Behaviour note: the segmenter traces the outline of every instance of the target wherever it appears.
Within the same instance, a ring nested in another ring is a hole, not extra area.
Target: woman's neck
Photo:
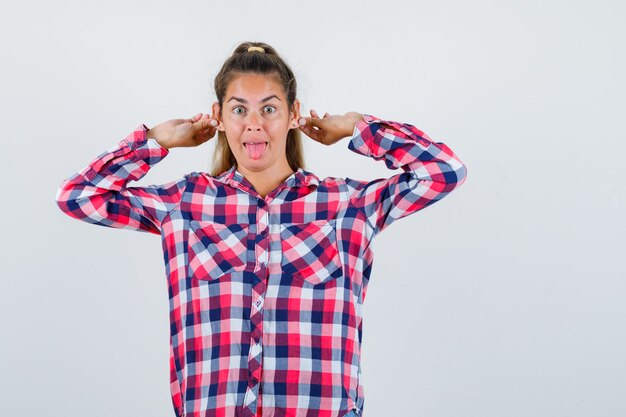
[[[254,171],[239,167],[237,168],[242,175],[251,183],[256,191],[264,198],[271,192],[284,182],[287,178],[293,174],[294,172],[288,164],[279,168],[271,169],[271,171]]]

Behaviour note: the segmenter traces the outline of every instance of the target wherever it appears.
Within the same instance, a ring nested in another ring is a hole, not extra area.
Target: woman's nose
[[[248,122],[248,129],[253,130],[260,130],[261,120],[259,116],[256,112],[250,112],[249,115],[247,122]]]

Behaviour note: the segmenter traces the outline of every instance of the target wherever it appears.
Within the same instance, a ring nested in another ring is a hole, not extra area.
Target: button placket
[[[259,269],[266,268],[269,257],[268,251],[269,247],[268,237],[269,233],[269,225],[268,223],[269,215],[267,207],[263,204],[259,209],[257,215],[258,222],[257,223],[256,249],[255,251]],[[262,200],[258,201],[262,203]]]
[[[268,271],[267,264],[269,256],[268,250],[269,248],[269,208],[263,200],[259,199],[257,202],[257,217],[255,247],[255,258],[257,261],[257,268],[255,269],[256,279],[252,286],[251,299],[250,324],[250,347],[248,361],[249,372],[250,374],[248,388],[245,399],[245,403],[244,416],[251,417],[255,408],[254,404],[257,400],[260,389],[260,382],[263,354],[262,340],[263,330],[263,308],[266,289],[266,279],[268,275]]]
[[[258,311],[263,307],[264,299],[264,298],[262,295],[258,297],[255,303],[255,306]]]

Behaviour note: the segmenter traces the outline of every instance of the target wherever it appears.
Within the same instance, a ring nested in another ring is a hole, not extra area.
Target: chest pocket
[[[320,220],[302,224],[281,224],[280,236],[282,253],[281,264],[281,269],[286,273],[296,276],[313,285],[322,284],[342,275],[342,265],[336,239],[336,219],[330,220]]]
[[[215,280],[226,274],[244,270],[249,262],[247,248],[249,233],[249,224],[234,224],[230,225],[208,222],[201,222],[194,220],[190,220],[190,227],[188,239],[188,274],[202,280]]]

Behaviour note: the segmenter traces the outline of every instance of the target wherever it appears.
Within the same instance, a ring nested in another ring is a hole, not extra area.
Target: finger
[[[214,112],[212,111],[210,116],[207,114],[209,122],[210,123],[212,127],[217,127],[219,123],[219,122],[215,117]]]
[[[200,119],[191,125],[193,126],[193,127],[196,132],[202,132],[213,127],[210,122],[210,119],[206,118],[202,118],[204,119]]]
[[[218,124],[217,120],[213,119],[213,117],[208,115],[209,114],[203,114],[202,118],[200,119],[208,121],[211,127],[216,127]]]
[[[310,111],[311,116],[314,117],[319,118],[319,117],[316,111],[312,109]]]
[[[309,129],[315,127],[320,123],[318,122],[320,119],[313,117],[301,117],[299,120],[300,127],[303,127]]]
[[[300,128],[303,132],[303,133],[312,139],[319,142],[320,138],[320,131],[314,129],[310,127],[302,126]]]
[[[216,127],[218,124],[217,120],[213,119],[212,117],[207,114],[202,114],[201,118],[197,120],[201,120],[204,122],[209,122],[207,123],[211,126],[208,127]]]
[[[324,118],[329,117],[330,117],[330,115],[327,111],[324,116]]]
[[[322,119],[318,117],[317,113],[313,110],[310,112],[315,115],[311,117],[306,117],[300,118],[305,120],[306,121],[305,126],[314,128],[316,130],[321,130],[324,125],[325,121]]]
[[[299,118],[299,127],[303,133],[304,132],[306,135],[310,136],[316,132],[318,132],[317,131],[313,129],[312,120],[312,119],[304,117]]]
[[[204,143],[208,141],[215,136],[216,129],[212,127],[208,128],[195,133],[194,137],[197,143],[200,144]]]
[[[314,128],[313,123],[312,125],[314,119],[308,119],[303,117],[298,121],[305,124],[300,124],[299,129],[309,137],[319,142],[321,138],[322,131],[318,129]]]

